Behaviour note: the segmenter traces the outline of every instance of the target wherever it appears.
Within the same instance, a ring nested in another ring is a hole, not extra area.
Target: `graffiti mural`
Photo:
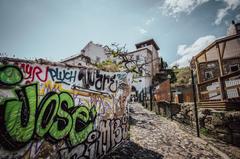
[[[16,59],[5,59],[1,58],[0,63],[0,153],[1,157],[6,158],[100,158],[128,137],[127,101],[129,97],[130,90],[131,78],[127,73],[121,72],[106,72],[90,68],[72,67],[62,65],[64,64],[40,63],[33,61],[27,61]]]
[[[87,139],[86,137],[86,141],[78,145],[71,149],[67,148],[64,148],[59,151],[61,158],[85,158],[83,157],[90,158],[99,158],[108,152],[114,147],[118,144],[124,139],[126,139],[128,134],[127,118],[128,117],[124,116],[121,118],[102,120],[100,123],[100,130],[94,130],[89,133]]]

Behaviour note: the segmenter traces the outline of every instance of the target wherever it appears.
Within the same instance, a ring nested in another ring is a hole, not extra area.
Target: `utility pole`
[[[199,129],[198,114],[197,106],[196,99],[196,93],[195,84],[193,71],[191,68],[191,72],[192,84],[192,89],[193,93],[194,107],[195,113],[196,123],[197,137],[200,137]]]

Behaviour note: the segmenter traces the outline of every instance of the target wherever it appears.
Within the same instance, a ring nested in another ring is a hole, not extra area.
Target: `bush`
[[[205,135],[205,136],[209,134],[209,130],[205,128],[201,128],[200,131],[201,134]]]

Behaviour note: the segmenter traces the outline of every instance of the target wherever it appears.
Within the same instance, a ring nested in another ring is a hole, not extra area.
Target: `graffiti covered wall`
[[[127,102],[130,91],[131,77],[127,74],[123,72],[105,72],[89,68],[66,66],[62,64],[51,63],[42,61],[40,62],[1,58],[0,63],[0,153],[1,158],[69,158],[73,159],[82,158],[99,158],[108,152],[122,141],[127,138],[128,132]]]

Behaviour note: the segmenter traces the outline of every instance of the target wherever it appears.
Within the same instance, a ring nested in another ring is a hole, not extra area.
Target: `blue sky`
[[[228,26],[232,20],[240,21],[240,0],[141,0],[46,0],[26,0],[22,1],[16,0],[0,0],[0,53],[22,58],[45,58],[56,61],[77,53],[90,41],[105,45],[109,45],[114,42],[118,43],[122,45],[126,44],[127,49],[130,51],[134,50],[134,44],[153,37],[160,47],[160,55],[170,64],[178,64],[186,67],[188,59],[217,38],[225,36]]]

